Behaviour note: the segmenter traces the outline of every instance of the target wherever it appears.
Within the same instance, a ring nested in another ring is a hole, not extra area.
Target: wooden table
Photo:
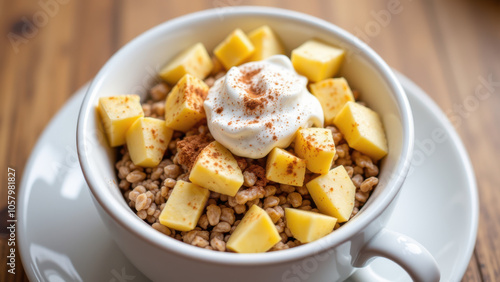
[[[19,184],[25,163],[37,139],[50,119],[79,87],[91,79],[113,53],[130,40],[147,29],[172,18],[199,10],[234,5],[256,5],[275,6],[304,12],[329,21],[357,35],[374,49],[393,67],[409,77],[427,92],[446,113],[460,117],[455,125],[467,148],[473,163],[479,186],[481,215],[476,247],[465,276],[464,281],[497,281],[500,277],[500,195],[498,187],[500,180],[499,162],[500,126],[500,2],[492,0],[467,1],[463,0],[420,1],[416,0],[308,1],[265,1],[223,0],[172,1],[102,0],[83,1],[69,0],[16,1],[0,0],[0,154],[2,166],[0,193],[0,208],[7,204],[7,167],[15,168]],[[18,259],[16,276],[6,273],[7,240],[3,238],[0,243],[0,281],[27,281]],[[482,78],[493,80],[497,84],[490,90],[492,95],[464,111],[465,103],[473,98]],[[30,19],[34,25],[23,33],[23,28]],[[389,14],[391,19],[376,15]],[[44,7],[41,3],[53,3]]]

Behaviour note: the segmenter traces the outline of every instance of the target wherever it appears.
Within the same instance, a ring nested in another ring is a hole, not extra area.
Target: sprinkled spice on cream
[[[324,116],[320,102],[307,89],[307,79],[296,73],[289,59],[281,54],[262,61],[252,62],[230,69],[225,76],[219,79],[210,90],[204,104],[209,129],[214,138],[236,155],[251,158],[261,158],[265,156],[275,147],[285,148],[291,143],[298,129],[312,126],[323,127]]]

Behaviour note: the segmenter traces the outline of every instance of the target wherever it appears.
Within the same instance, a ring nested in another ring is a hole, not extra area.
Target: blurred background
[[[433,98],[450,119],[464,142],[473,163],[478,182],[481,214],[476,248],[465,277],[464,281],[496,281],[500,275],[500,202],[499,182],[500,104],[500,2],[492,0],[452,0],[429,1],[420,0],[296,1],[209,0],[172,1],[102,0],[18,0],[14,1],[0,0],[0,156],[4,172],[9,166],[16,169],[19,181],[26,161],[37,139],[51,118],[65,103],[77,89],[92,79],[104,63],[121,47],[139,34],[160,23],[185,14],[206,9],[228,9],[237,5],[256,5],[280,7],[313,15],[335,24],[354,34],[374,49],[391,66],[411,79]],[[16,276],[8,275],[5,270],[7,252],[6,239],[0,242],[0,281],[28,281],[19,263]],[[476,99],[476,88],[485,80],[490,81],[489,94],[486,99]],[[0,199],[7,199],[7,190],[3,184],[7,182],[7,173],[1,173]],[[0,209],[6,201],[0,200]]]

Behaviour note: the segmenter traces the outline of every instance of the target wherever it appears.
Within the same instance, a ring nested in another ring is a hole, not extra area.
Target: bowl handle
[[[376,257],[383,257],[392,260],[404,268],[414,281],[423,281],[427,282],[440,280],[440,273],[438,265],[433,256],[420,244],[413,239],[405,235],[384,228],[365,244],[354,261],[353,266],[360,267],[366,266],[370,261]]]

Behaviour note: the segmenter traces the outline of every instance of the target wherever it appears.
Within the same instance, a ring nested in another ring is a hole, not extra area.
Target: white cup
[[[361,267],[378,255],[392,260],[402,266],[415,281],[439,281],[440,274],[435,260],[424,247],[407,236],[391,231],[385,228],[408,170],[413,146],[414,129],[410,107],[402,87],[386,63],[370,48],[352,35],[330,23],[304,14],[281,9],[258,7],[228,7],[195,13],[168,21],[146,32],[133,40],[115,54],[99,72],[89,88],[80,111],[77,134],[78,152],[82,169],[93,196],[94,203],[114,239],[124,253],[137,268],[154,281],[286,281],[290,282],[309,281],[336,281],[346,279],[357,267]],[[382,116],[389,144],[389,153],[382,162],[379,178],[380,182],[363,209],[345,225],[321,239],[295,248],[270,253],[250,254],[222,253],[194,247],[161,234],[135,215],[125,201],[117,185],[117,178],[115,169],[116,151],[108,146],[95,109],[99,97],[129,93],[145,94],[162,66],[181,51],[197,42],[203,42],[209,51],[236,27],[248,31],[264,24],[268,25],[279,35],[289,52],[310,38],[317,38],[347,50],[346,58],[340,72],[354,88],[360,90],[363,100]]]

